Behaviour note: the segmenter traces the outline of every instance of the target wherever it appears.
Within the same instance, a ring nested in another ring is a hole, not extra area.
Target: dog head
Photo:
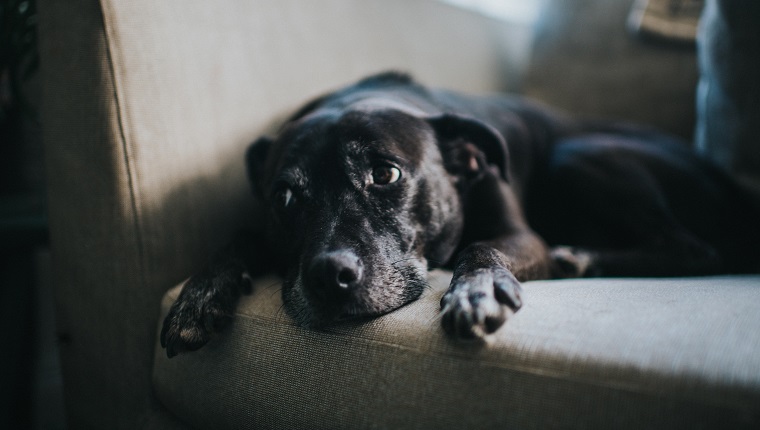
[[[426,271],[449,260],[458,245],[464,222],[462,196],[463,188],[496,165],[505,176],[506,146],[498,132],[478,121],[454,115],[430,114],[376,89],[365,97],[356,97],[365,90],[353,88],[309,104],[285,124],[276,139],[260,138],[248,149],[247,162],[250,177],[256,192],[269,209],[268,230],[273,244],[287,264],[282,295],[286,312],[302,326],[319,327],[346,318],[381,315],[418,298],[426,286]]]

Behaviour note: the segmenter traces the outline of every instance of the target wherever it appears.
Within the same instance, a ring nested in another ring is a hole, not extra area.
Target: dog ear
[[[249,146],[246,153],[246,167],[248,178],[254,192],[262,197],[263,193],[261,181],[262,175],[271,146],[273,142],[271,138],[265,137],[260,137]]]
[[[492,165],[498,169],[499,175],[508,182],[508,149],[505,141],[500,132],[490,125],[475,119],[453,114],[444,114],[427,120],[434,129],[447,169],[453,173],[463,175],[468,178],[473,179],[479,178]]]

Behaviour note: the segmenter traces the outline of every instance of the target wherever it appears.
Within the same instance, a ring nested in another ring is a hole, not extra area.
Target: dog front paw
[[[238,297],[237,291],[238,285],[229,285],[230,280],[222,277],[213,277],[195,276],[188,280],[179,297],[171,307],[164,321],[160,336],[161,345],[166,349],[167,356],[171,358],[182,352],[197,350],[207,343],[212,337],[216,333],[226,326],[232,318],[235,304]],[[248,281],[243,277],[242,282]]]
[[[455,277],[452,281],[448,291],[441,299],[442,325],[447,334],[458,339],[471,339],[482,338],[488,334],[493,333],[504,324],[510,314],[516,312],[522,305],[520,284],[510,271],[502,267],[479,269]]]

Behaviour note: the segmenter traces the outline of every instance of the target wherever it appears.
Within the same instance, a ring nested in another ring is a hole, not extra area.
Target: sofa
[[[247,145],[260,135],[272,132],[284,115],[309,98],[374,72],[390,69],[407,71],[426,84],[476,93],[496,91],[522,92],[582,115],[625,118],[652,123],[689,139],[694,126],[694,89],[697,78],[694,50],[647,46],[627,36],[623,25],[631,1],[548,1],[538,25],[499,20],[433,0],[350,1],[249,0],[212,2],[195,0],[39,0],[40,44],[44,98],[42,114],[57,325],[69,428],[137,428],[673,428],[758,427],[760,417],[760,275],[652,279],[588,279],[537,281],[524,284],[524,306],[500,331],[483,343],[453,343],[441,331],[437,305],[452,273],[438,269],[430,273],[431,288],[416,302],[369,322],[343,324],[318,332],[296,327],[282,311],[277,277],[256,279],[253,294],[244,297],[229,328],[199,351],[168,359],[158,343],[159,324],[185,279],[241,228],[259,226],[261,217],[248,189],[242,159]]]

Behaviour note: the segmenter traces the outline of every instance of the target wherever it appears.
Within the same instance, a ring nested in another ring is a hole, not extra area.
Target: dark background
[[[54,339],[53,300],[50,286],[47,220],[45,214],[45,181],[41,129],[38,118],[41,96],[38,74],[36,1],[32,0],[0,0],[0,318],[3,336],[3,351],[0,358],[0,429],[29,428],[49,429],[64,428],[63,405],[58,357]]]

